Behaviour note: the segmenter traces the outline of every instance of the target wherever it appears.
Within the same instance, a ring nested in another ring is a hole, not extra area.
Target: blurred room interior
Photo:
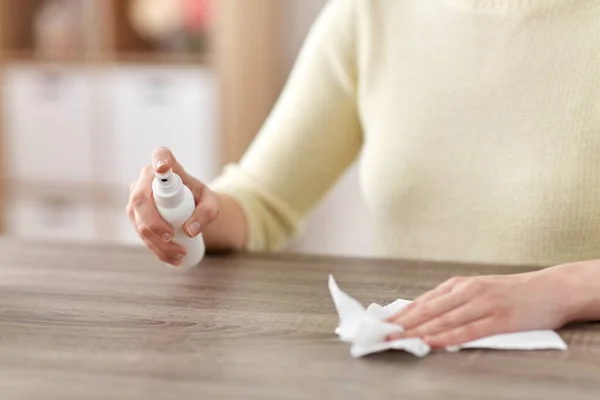
[[[1,168],[0,205],[2,234],[43,240],[100,242],[142,245],[125,212],[130,183],[135,180],[142,166],[149,163],[152,149],[162,144],[171,148],[188,171],[206,182],[218,175],[225,164],[238,160],[258,130],[278,97],[307,32],[326,0],[0,0],[0,76],[3,82],[0,103],[0,130]],[[356,169],[351,168],[312,214],[301,237],[289,245],[289,251],[358,256],[369,255],[368,219],[358,186]]]

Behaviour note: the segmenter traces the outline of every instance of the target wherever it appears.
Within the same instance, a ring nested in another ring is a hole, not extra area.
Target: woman
[[[418,299],[410,308],[390,320],[406,328],[405,336],[422,336],[433,346],[453,345],[487,335],[516,330],[558,327],[570,321],[595,319],[600,316],[600,272],[596,272],[600,257],[600,74],[600,1],[586,0],[331,0],[313,27],[280,100],[240,164],[230,166],[210,188],[184,172],[168,149],[158,149],[153,156],[153,166],[144,169],[132,192],[128,213],[150,249],[165,262],[178,263],[185,251],[171,241],[172,231],[159,217],[150,196],[153,173],[173,168],[196,195],[197,209],[185,228],[191,237],[203,232],[209,249],[278,250],[345,169],[360,155],[361,184],[375,227],[375,256],[512,265],[558,265],[528,274],[452,279]]]

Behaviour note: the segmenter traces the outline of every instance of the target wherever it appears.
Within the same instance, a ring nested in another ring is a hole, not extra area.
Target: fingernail
[[[169,242],[173,239],[172,238],[171,234],[167,232],[162,235],[162,238],[164,242]]]
[[[166,161],[162,160],[158,160],[156,163],[156,168],[162,167],[161,166],[166,164]]]
[[[200,233],[201,227],[200,223],[196,221],[190,223],[188,229],[189,233],[194,237],[198,235]]]
[[[173,257],[172,261],[170,264],[174,266],[179,266],[181,263],[183,256],[182,254],[178,254],[174,256]]]

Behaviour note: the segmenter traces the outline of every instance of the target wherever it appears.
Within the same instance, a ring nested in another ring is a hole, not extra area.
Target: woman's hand
[[[422,295],[400,312],[387,320],[401,326],[406,330],[389,338],[394,339],[401,337],[420,337],[433,348],[457,345],[491,335],[518,331],[542,329],[557,329],[569,320],[572,307],[570,303],[573,293],[566,288],[570,279],[563,279],[560,272],[570,272],[564,269],[560,270],[545,270],[529,273],[501,276],[455,277],[443,283],[436,288]]]
[[[184,184],[191,190],[196,202],[196,208],[192,216],[184,225],[184,231],[190,237],[194,237],[201,233],[216,217],[220,208],[219,198],[203,183],[186,173],[184,169],[177,161],[169,149],[161,147],[153,151],[152,166],[147,166],[142,169],[139,179],[131,185],[131,192],[127,210],[130,220],[149,249],[161,260],[172,265],[178,265],[186,253],[184,247],[172,242],[174,231],[161,217],[155,205],[152,194],[152,182],[155,176],[155,172],[163,173],[172,168],[174,173],[180,176]]]

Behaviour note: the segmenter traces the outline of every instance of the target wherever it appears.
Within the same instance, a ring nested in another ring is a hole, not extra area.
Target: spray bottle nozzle
[[[155,178],[152,185],[155,201],[164,208],[172,208],[177,206],[182,201],[183,197],[182,183],[180,177],[174,173],[172,169],[170,169],[164,173],[155,172]]]
[[[164,173],[155,172],[155,176],[157,180],[158,180],[162,183],[166,184],[171,182],[173,177],[173,170],[171,169]]]

